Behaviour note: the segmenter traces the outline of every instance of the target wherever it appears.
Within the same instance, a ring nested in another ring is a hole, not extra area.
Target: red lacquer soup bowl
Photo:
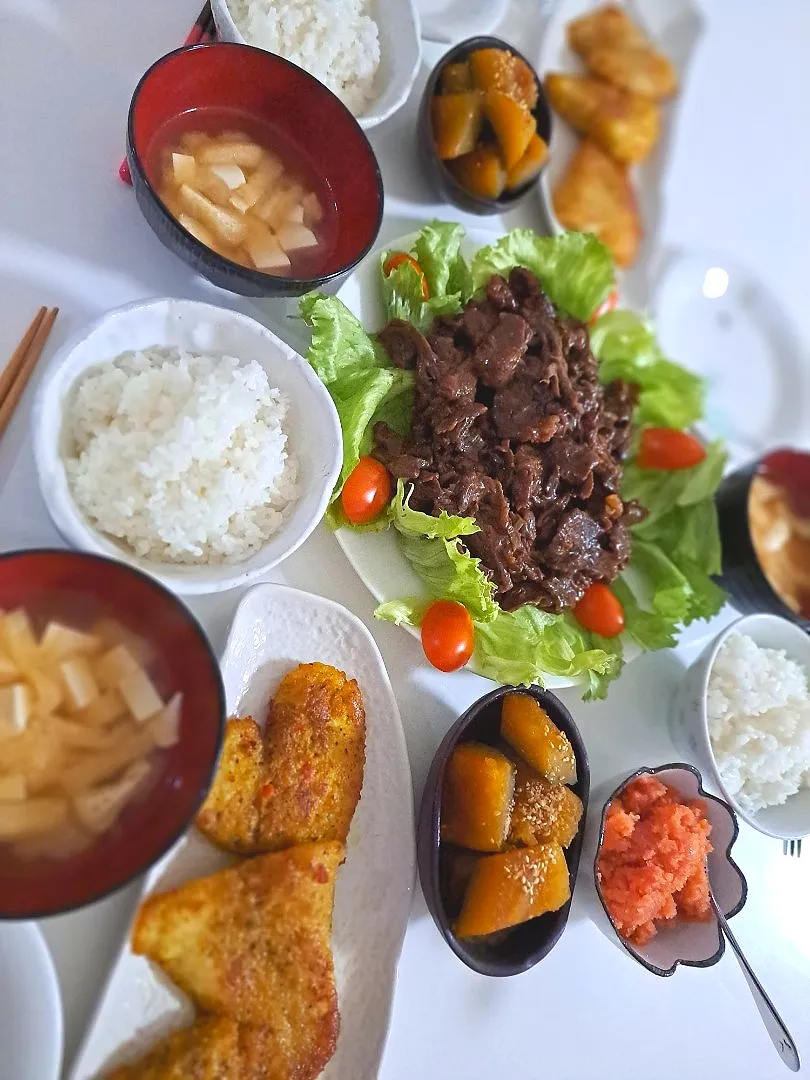
[[[86,631],[109,619],[150,647],[149,675],[164,701],[179,692],[183,694],[178,741],[171,747],[151,751],[152,771],[112,826],[80,851],[69,855],[41,857],[28,850],[23,857],[8,839],[0,837],[0,919],[34,918],[68,911],[101,898],[143,873],[171,847],[193,820],[208,789],[218,757],[226,716],[225,696],[217,660],[202,629],[180,600],[151,578],[129,566],[98,556],[59,550],[33,550],[0,555],[0,610],[9,612],[22,607],[38,630],[51,618]]]
[[[328,283],[336,287],[371,249],[379,231],[383,210],[383,184],[378,164],[368,140],[354,117],[335,95],[305,71],[281,57],[247,45],[217,42],[177,50],[159,59],[141,78],[130,104],[127,138],[127,157],[137,200],[146,220],[163,244],[215,284],[238,294],[265,297],[299,295]],[[284,276],[249,268],[209,248],[182,227],[159,198],[161,147],[174,146],[182,133],[200,129],[215,136],[226,130],[242,130],[287,162],[320,194],[325,210],[323,223],[329,237],[314,263],[293,264]]]

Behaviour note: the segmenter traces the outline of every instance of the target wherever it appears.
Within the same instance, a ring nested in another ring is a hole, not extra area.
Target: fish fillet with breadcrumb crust
[[[140,1059],[131,1064],[120,1066],[107,1075],[107,1080],[260,1080],[242,1070],[238,1056],[238,1024],[231,1019],[220,1017],[202,1017],[191,1026],[175,1032],[163,1038]]]
[[[132,951],[153,960],[203,1010],[264,1029],[240,1031],[241,1054],[265,1065],[265,1080],[305,1080],[318,1075],[334,1052],[340,1023],[330,941],[336,871],[346,852],[339,842],[310,843],[247,860],[234,867],[148,898],[140,909],[133,932]]]
[[[217,775],[197,819],[198,828],[215,844],[230,851],[251,855],[316,840],[346,841],[363,782],[366,727],[362,696],[357,682],[332,666],[312,662],[295,667],[282,680],[269,708],[263,740],[258,725],[251,719],[229,721]]]

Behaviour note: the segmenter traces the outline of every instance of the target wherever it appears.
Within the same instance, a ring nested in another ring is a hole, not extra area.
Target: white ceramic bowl
[[[598,790],[599,800],[604,803],[600,817],[588,825],[583,862],[586,857],[593,867],[593,875],[584,893],[590,894],[592,916],[609,938],[649,971],[662,977],[672,975],[680,965],[692,967],[711,967],[722,958],[726,941],[713,912],[707,922],[686,921],[677,917],[665,926],[643,947],[625,941],[618,933],[602,899],[597,870],[598,855],[603,836],[606,811],[609,804],[631,781],[642,775],[652,775],[688,799],[702,799],[712,829],[710,837],[713,849],[708,858],[708,871],[711,889],[720,908],[729,919],[741,910],[747,900],[747,885],[744,877],[730,853],[738,834],[738,825],[733,810],[724,802],[704,789],[701,775],[693,766],[682,763],[673,763],[655,767],[644,767],[619,782],[615,779]]]
[[[771,614],[757,614],[743,617],[735,621],[713,640],[686,672],[676,694],[670,719],[672,736],[681,753],[695,760],[706,775],[711,777],[718,788],[740,817],[760,832],[781,839],[797,838],[810,834],[810,789],[805,788],[782,804],[751,813],[742,808],[726,789],[719,772],[709,737],[707,715],[707,690],[709,677],[718,651],[730,634],[739,633],[751,637],[759,646],[782,650],[810,673],[810,638],[802,629],[785,619]]]
[[[35,924],[30,922],[0,923],[0,1074],[14,1080],[57,1080],[60,1073],[63,1050],[63,1014],[58,982],[50,954],[41,933]]]
[[[33,409],[34,450],[42,494],[55,525],[66,540],[78,548],[130,562],[179,593],[194,594],[223,591],[257,579],[296,550],[314,530],[324,513],[342,462],[342,439],[338,416],[330,396],[307,362],[260,323],[242,314],[200,302],[164,298],[139,301],[108,312],[63,347],[47,370]],[[299,460],[299,498],[283,526],[259,552],[240,563],[190,566],[139,558],[118,541],[96,530],[79,510],[70,493],[61,452],[63,409],[73,384],[85,369],[111,361],[125,351],[153,347],[173,346],[212,355],[229,355],[259,362],[267,371],[271,385],[280,388],[290,402],[287,426],[290,447]]]
[[[421,63],[421,46],[419,17],[412,0],[372,0],[371,13],[378,25],[380,42],[380,64],[375,83],[376,94],[366,111],[356,118],[362,129],[371,129],[391,116],[407,101]],[[210,0],[219,39],[249,45],[234,21],[226,0]]]

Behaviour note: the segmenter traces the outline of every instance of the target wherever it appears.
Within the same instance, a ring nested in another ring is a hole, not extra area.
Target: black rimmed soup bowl
[[[431,115],[432,101],[438,90],[442,74],[447,66],[467,59],[473,51],[484,49],[503,50],[522,60],[535,76],[537,91],[537,103],[532,111],[538,134],[550,149],[552,130],[552,116],[542,83],[533,66],[515,47],[499,38],[488,36],[478,36],[461,42],[444,54],[429,76],[421,101],[418,123],[418,136],[419,150],[424,169],[435,190],[447,201],[463,210],[480,215],[503,213],[521,200],[537,186],[548,159],[533,177],[513,190],[505,191],[496,199],[484,198],[465,189],[454,176],[445,162],[438,157],[435,146]]]
[[[567,737],[573,749],[576,762],[577,778],[571,787],[582,803],[583,811],[576,836],[565,851],[571,894],[574,890],[586,821],[590,782],[588,757],[581,735],[570,713],[555,695],[537,687],[501,686],[475,702],[450,728],[435,754],[423,791],[417,831],[417,855],[420,879],[427,906],[439,931],[458,958],[471,969],[481,974],[497,977],[511,976],[529,970],[548,954],[562,935],[568,919],[571,903],[570,898],[562,907],[492,935],[461,939],[455,935],[453,928],[460,907],[461,891],[459,886],[465,875],[463,863],[478,856],[441,842],[442,789],[448,760],[459,743],[471,740],[501,750],[508,750],[500,735],[501,713],[504,696],[515,693],[528,694],[544,709],[550,719]]]

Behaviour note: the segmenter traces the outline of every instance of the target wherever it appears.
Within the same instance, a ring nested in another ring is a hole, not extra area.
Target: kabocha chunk
[[[433,132],[437,155],[444,160],[457,158],[474,150],[481,130],[483,120],[481,94],[474,92],[447,94],[434,97],[432,101],[432,116]]]
[[[506,171],[497,147],[482,145],[472,152],[450,162],[448,167],[460,185],[470,193],[479,197],[492,200],[499,198],[504,189],[506,181]]]
[[[508,171],[506,185],[507,189],[512,190],[522,186],[535,178],[539,173],[548,157],[549,150],[548,146],[540,136],[535,133],[530,140],[527,149],[519,162]]]
[[[583,810],[582,802],[568,786],[547,779],[520,762],[517,766],[515,782],[515,794],[508,841],[509,845],[531,846],[545,842],[555,842],[566,848],[577,834]]]
[[[483,91],[495,90],[503,92],[530,111],[536,107],[538,98],[537,80],[533,71],[522,59],[505,50],[494,48],[473,51],[469,60],[475,87]]]
[[[527,848],[521,848],[481,858],[474,871],[455,930],[456,936],[460,938],[483,936],[511,927],[548,912],[558,910],[570,897],[569,875],[564,853],[560,844],[550,843]]]
[[[506,169],[514,168],[523,156],[536,129],[536,122],[531,112],[505,93],[495,90],[486,93],[484,100],[484,112],[495,133]]]
[[[462,93],[473,89],[472,71],[468,62],[463,61],[458,63],[448,64],[443,68],[440,78],[441,91],[446,94]]]
[[[501,735],[529,765],[548,779],[564,784],[576,783],[576,762],[573,749],[567,737],[553,723],[546,712],[532,696],[520,693],[506,694],[503,700],[501,722]]]
[[[443,841],[478,851],[492,852],[502,850],[509,830],[514,789],[515,766],[505,755],[490,747],[476,743],[463,743],[456,748],[446,766],[442,792],[441,835]]]

